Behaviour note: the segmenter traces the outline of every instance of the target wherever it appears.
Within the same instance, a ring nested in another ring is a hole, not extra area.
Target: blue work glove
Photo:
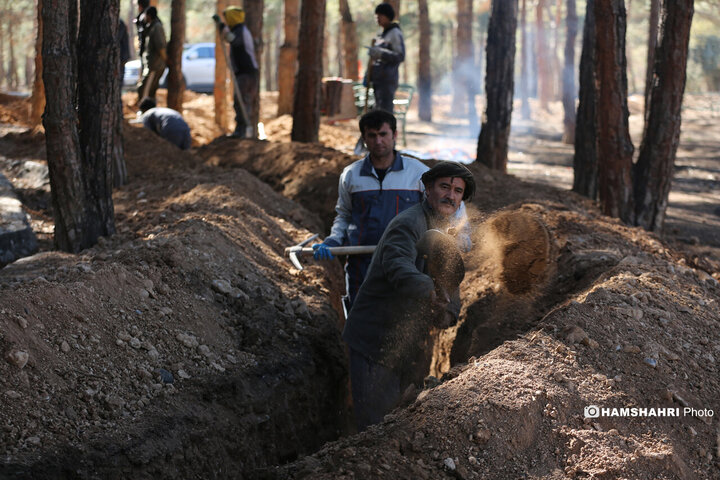
[[[381,58],[382,54],[382,50],[381,48],[376,46],[373,46],[369,48],[369,55],[371,59],[376,60]]]
[[[334,259],[334,257],[329,250],[329,246],[324,243],[318,244],[313,244],[312,247],[314,251],[313,255],[315,260],[330,260]]]

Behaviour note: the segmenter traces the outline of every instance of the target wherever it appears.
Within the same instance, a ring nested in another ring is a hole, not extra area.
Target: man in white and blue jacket
[[[313,245],[315,259],[327,260],[334,258],[327,247],[346,245],[376,245],[391,220],[398,214],[422,201],[424,189],[421,177],[429,168],[418,160],[403,156],[394,149],[397,134],[395,117],[385,110],[372,110],[361,117],[359,124],[362,136],[369,151],[368,155],[346,167],[340,176],[336,209],[337,214],[329,236],[321,243]],[[345,266],[347,294],[343,304],[348,312],[366,275],[372,257],[368,255],[350,255]],[[471,247],[470,234],[464,202],[450,221],[457,232],[458,245],[462,251],[469,251]]]

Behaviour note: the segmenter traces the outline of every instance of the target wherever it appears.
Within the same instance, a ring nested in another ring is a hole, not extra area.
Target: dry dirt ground
[[[563,189],[470,166],[482,186],[470,207],[475,247],[465,259],[468,273],[461,287],[464,307],[458,327],[436,333],[432,373],[426,389],[407,397],[405,405],[365,432],[353,435],[347,389],[347,370],[338,301],[342,281],[340,263],[318,265],[309,260],[303,272],[291,268],[282,249],[328,227],[336,195],[337,175],[354,158],[348,154],[356,139],[354,121],[321,127],[322,146],[289,143],[290,120],[272,118],[272,98],[264,99],[266,142],[215,137],[210,98],[188,93],[185,114],[195,134],[195,148],[183,153],[135,124],[125,126],[125,151],[131,181],[114,194],[117,234],[76,255],[51,251],[52,219],[48,185],[36,171],[45,160],[43,134],[25,129],[26,105],[22,99],[0,96],[0,168],[16,185],[41,243],[41,252],[0,269],[0,478],[306,478],[671,479],[720,478],[720,428],[715,414],[720,412],[720,275],[716,221],[704,206],[716,197],[720,155],[708,131],[720,121],[709,113],[687,121],[681,152],[696,152],[697,167],[681,168],[686,206],[697,230],[669,232],[662,238],[600,215],[594,204]],[[552,133],[538,136],[551,122],[543,118],[516,133],[510,167],[517,174],[527,162],[553,174],[567,168],[567,150]],[[664,409],[678,416],[584,416],[586,406]],[[410,119],[409,147],[424,148],[412,138],[437,137],[438,124],[421,125]],[[461,123],[441,115],[453,146],[462,145]]]

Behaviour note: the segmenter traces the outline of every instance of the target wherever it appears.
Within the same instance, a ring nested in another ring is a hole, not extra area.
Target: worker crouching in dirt
[[[166,140],[183,150],[189,149],[191,145],[191,135],[189,127],[179,112],[169,108],[160,107],[156,107],[156,102],[150,98],[145,98],[140,105],[140,112],[142,112],[140,119],[145,127]]]
[[[359,431],[378,422],[397,405],[405,388],[411,383],[421,384],[429,365],[417,365],[427,358],[421,344],[428,342],[431,326],[446,328],[455,324],[460,310],[459,285],[464,275],[464,266],[455,240],[446,233],[451,226],[451,220],[464,200],[471,198],[476,187],[471,173],[464,165],[448,162],[441,162],[421,176],[425,191],[424,200],[395,217],[389,224],[378,244],[367,274],[347,319],[343,335],[350,348],[350,371],[356,420]]]

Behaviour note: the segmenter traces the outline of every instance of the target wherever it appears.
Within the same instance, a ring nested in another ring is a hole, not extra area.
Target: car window
[[[210,58],[214,57],[214,49],[213,49],[209,47],[203,47],[199,49],[199,58]]]

